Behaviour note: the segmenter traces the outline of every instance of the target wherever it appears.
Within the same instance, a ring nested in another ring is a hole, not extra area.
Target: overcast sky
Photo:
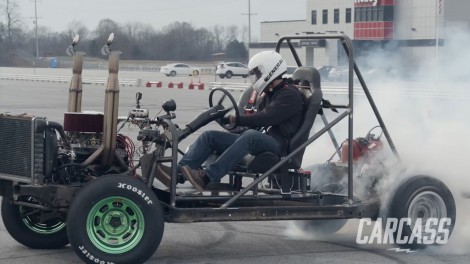
[[[66,29],[69,23],[75,20],[80,21],[91,30],[94,30],[101,19],[108,18],[120,23],[133,22],[139,22],[152,25],[158,31],[164,26],[176,21],[191,23],[195,28],[204,27],[210,29],[217,24],[224,26],[236,25],[241,29],[248,24],[248,16],[243,14],[248,14],[248,0],[117,0],[38,0],[37,4],[38,22],[40,26],[45,26],[55,31],[62,31]],[[306,0],[251,0],[251,13],[257,13],[251,17],[251,29],[253,41],[259,38],[259,24],[263,21],[292,20],[306,19]],[[33,28],[34,8],[34,0],[14,0],[19,4],[21,16],[24,22],[29,28]]]

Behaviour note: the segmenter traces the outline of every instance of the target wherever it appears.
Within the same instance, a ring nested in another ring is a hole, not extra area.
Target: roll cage
[[[336,118],[330,122],[322,115],[325,126],[288,154],[268,170],[262,173],[254,173],[239,171],[233,171],[229,172],[231,184],[236,176],[249,177],[253,178],[252,182],[237,192],[229,189],[210,190],[202,195],[180,191],[176,188],[177,182],[177,172],[176,167],[179,150],[178,145],[179,141],[186,137],[171,120],[171,118],[162,118],[160,122],[164,124],[172,155],[156,157],[150,175],[149,186],[151,186],[156,168],[159,163],[166,162],[173,164],[171,186],[168,191],[153,188],[164,208],[166,222],[196,222],[221,221],[278,220],[307,219],[325,219],[358,218],[366,217],[377,218],[379,210],[379,199],[374,195],[362,201],[353,196],[353,148],[349,148],[347,172],[348,191],[347,195],[320,191],[311,191],[306,188],[309,175],[301,170],[285,171],[289,176],[296,179],[299,184],[297,191],[287,193],[277,190],[258,188],[261,182],[271,176],[278,174],[285,164],[292,158],[325,133],[328,132],[337,150],[338,146],[331,129],[343,119],[348,117],[348,143],[352,146],[354,117],[353,78],[355,73],[391,149],[398,160],[398,153],[382,118],[362,76],[354,60],[353,47],[351,39],[344,35],[309,35],[307,36],[287,36],[280,38],[275,48],[278,53],[285,42],[288,46],[298,66],[303,66],[292,42],[299,40],[312,40],[323,39],[340,41],[349,58],[348,103],[344,105],[338,105],[323,103],[321,107],[325,109],[344,109]]]

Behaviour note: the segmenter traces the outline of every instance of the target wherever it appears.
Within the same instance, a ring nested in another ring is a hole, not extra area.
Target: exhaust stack
[[[125,167],[127,166],[123,160],[117,155],[116,150],[117,127],[118,121],[119,93],[118,73],[119,69],[119,60],[121,53],[120,51],[111,51],[109,47],[113,41],[114,35],[115,34],[111,33],[108,40],[107,44],[103,47],[102,52],[105,55],[109,55],[108,78],[105,97],[104,108],[103,130],[102,143],[98,150],[95,151],[87,160],[82,163],[82,166],[86,166],[90,164],[99,157],[101,157],[101,167],[106,170],[113,164],[115,157],[122,166]]]
[[[113,162],[114,158],[116,155],[115,148],[116,150],[117,127],[119,99],[119,85],[118,80],[119,60],[121,53],[120,51],[112,51],[109,55],[109,74],[107,84],[104,106],[105,106],[104,113],[104,128],[102,141],[103,153],[101,160],[101,167],[108,168]]]
[[[68,104],[67,108],[67,112],[81,112],[82,94],[82,74],[83,60],[86,53],[81,51],[75,51],[75,47],[78,43],[79,39],[79,35],[76,35],[73,40],[72,44],[67,48],[66,53],[71,56],[73,56],[73,73],[69,90]]]

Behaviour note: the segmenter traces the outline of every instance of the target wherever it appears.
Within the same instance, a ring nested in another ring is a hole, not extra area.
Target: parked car
[[[233,76],[241,76],[244,78],[248,77],[248,67],[244,64],[237,62],[222,62],[217,65],[216,74],[221,78],[230,78]]]
[[[348,79],[349,69],[347,66],[339,66],[335,67],[333,66],[329,71],[327,79],[331,81],[345,81]]]
[[[286,78],[291,78],[295,70],[296,69],[299,67],[295,66],[287,66],[287,70],[286,73],[281,77]]]
[[[318,71],[320,75],[322,81],[323,80],[328,80],[329,78],[329,74],[332,68],[335,68],[332,66],[323,66],[319,68],[318,67]]]
[[[161,67],[160,72],[161,72],[167,76],[171,76],[173,77],[177,75],[182,75],[197,76],[200,74],[201,70],[200,68],[190,66],[190,65],[182,63],[172,63],[174,64],[169,64],[163,67]]]

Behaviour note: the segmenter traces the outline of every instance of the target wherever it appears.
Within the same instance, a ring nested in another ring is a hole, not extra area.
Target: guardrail
[[[29,81],[50,82],[69,83],[71,80],[71,76],[61,76],[41,75],[37,75],[15,74],[0,74],[0,79],[7,80],[16,80]],[[142,86],[142,79],[134,79],[120,78],[118,83],[122,86],[134,86],[138,87]],[[107,85],[107,78],[89,78],[85,77],[81,79],[83,83],[86,84]]]
[[[251,84],[249,83],[238,83],[220,82],[210,82],[210,90],[218,88],[223,88],[227,90],[236,91],[243,91],[247,88],[251,86]]]
[[[466,87],[459,87],[450,85],[446,87],[433,87],[426,85],[413,83],[402,88],[398,88],[394,87],[392,91],[390,86],[378,86],[368,87],[371,92],[376,94],[385,93],[396,93],[405,95],[409,97],[418,98],[441,99],[449,99],[470,100],[470,89],[466,89]],[[210,90],[217,88],[223,88],[230,91],[243,91],[252,84],[245,83],[215,82],[210,82]],[[336,85],[323,85],[322,90],[323,94],[340,95],[348,95],[348,87],[343,84]],[[355,86],[353,90],[354,95],[363,95],[364,93],[361,86]]]

